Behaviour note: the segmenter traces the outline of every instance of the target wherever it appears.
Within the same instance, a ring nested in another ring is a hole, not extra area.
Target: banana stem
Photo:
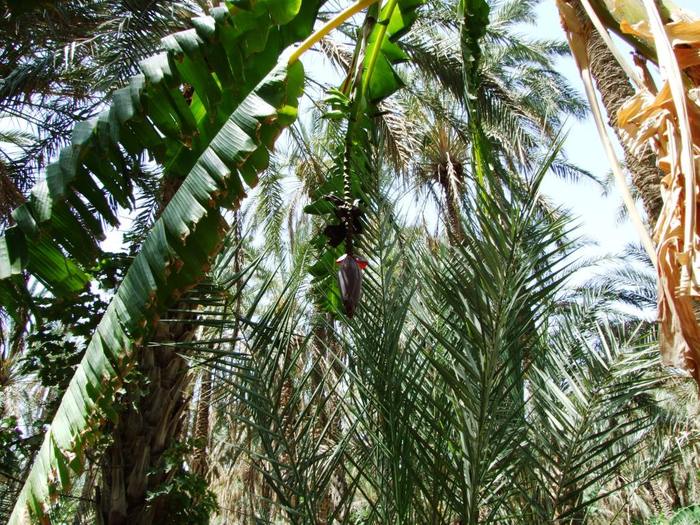
[[[379,0],[358,0],[357,2],[341,12],[337,16],[330,20],[317,31],[307,38],[294,52],[289,58],[288,65],[292,65],[299,59],[301,55],[333,30],[339,26],[348,19],[367,7],[377,2]]]

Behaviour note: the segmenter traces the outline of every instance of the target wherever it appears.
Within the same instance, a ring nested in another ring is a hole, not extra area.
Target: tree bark
[[[463,188],[456,189],[454,186],[456,178],[457,184],[462,185],[464,180],[463,169],[461,163],[454,163],[449,157],[448,151],[448,161],[437,165],[437,180],[441,187],[445,196],[445,206],[444,219],[450,244],[454,246],[461,244],[464,240],[464,231],[462,227],[460,206],[459,201]]]
[[[149,525],[159,523],[158,516],[166,509],[167,501],[163,495],[147,502],[148,494],[167,481],[171,475],[158,468],[165,452],[179,435],[183,412],[186,406],[185,391],[187,384],[187,361],[171,346],[155,346],[141,347],[138,359],[137,373],[144,379],[128,385],[124,405],[128,407],[120,414],[118,422],[113,432],[113,442],[103,457],[100,504],[104,525]],[[155,336],[150,340],[154,343],[179,342],[190,341],[195,329],[187,319],[175,322],[179,314],[172,314],[169,321],[159,323]],[[146,393],[141,392],[140,387],[145,387]]]
[[[464,240],[464,234],[461,222],[461,215],[458,202],[454,195],[452,189],[449,184],[445,186],[446,218],[448,238],[451,245],[454,246],[461,244]]]
[[[163,456],[181,434],[183,414],[187,406],[186,390],[188,383],[188,363],[180,354],[180,350],[173,344],[191,341],[195,334],[193,304],[186,300],[181,300],[169,310],[158,324],[148,344],[139,348],[134,382],[127,384],[122,411],[112,433],[113,442],[102,457],[102,476],[99,494],[99,506],[104,525],[147,525],[162,523],[159,518],[169,506],[167,497],[162,495],[148,500],[149,494],[173,478],[178,469],[165,469],[162,464]],[[160,215],[181,185],[182,179],[165,178],[161,181],[159,210],[156,216]]]
[[[206,480],[208,472],[208,455],[207,451],[208,443],[209,429],[210,409],[212,393],[212,373],[210,369],[204,369],[202,373],[200,392],[200,396],[197,404],[194,437],[196,445],[192,461],[192,471]]]
[[[618,110],[628,99],[634,95],[635,91],[626,74],[592,24],[579,1],[569,1],[574,7],[578,17],[585,31],[586,45],[590,63],[590,72],[596,84],[608,116],[610,126],[615,131],[624,152],[626,166],[631,175],[633,183],[640,195],[650,224],[653,228],[659,216],[663,204],[660,192],[661,171],[656,167],[656,159],[654,154],[648,146],[644,150],[641,155],[635,155],[620,136],[616,122]]]
[[[0,224],[4,223],[11,224],[12,222],[11,212],[25,201],[24,197],[8,174],[6,166],[0,161]]]

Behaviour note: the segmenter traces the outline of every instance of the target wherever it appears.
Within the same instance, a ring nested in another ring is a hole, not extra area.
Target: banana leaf
[[[14,507],[9,524],[48,522],[47,512],[83,470],[85,450],[99,441],[104,422],[116,417],[115,398],[134,362],[134,349],[147,340],[160,315],[175,299],[201,279],[222,241],[226,225],[220,209],[237,207],[245,194],[243,182],[252,187],[257,183],[257,173],[266,168],[275,139],[296,117],[298,99],[303,90],[304,71],[300,63],[288,66],[286,46],[311,32],[320,1],[269,0],[213,9],[211,15],[193,20],[194,28],[163,39],[165,52],[141,63],[142,74],[133,78],[128,87],[116,93],[111,108],[96,119],[76,127],[72,145],[61,153],[59,161],[48,168],[46,182],[36,187],[27,203],[15,212],[16,225],[0,241],[0,283],[16,285],[24,268],[56,294],[76,292],[89,281],[89,274],[83,270],[100,251],[95,249],[100,219],[111,220],[109,206],[98,205],[106,193],[125,205],[131,197],[129,177],[119,170],[124,155],[148,152],[165,167],[165,176],[185,178],[147,236],[99,324],[66,391]],[[180,88],[186,83],[195,89],[189,105]]]

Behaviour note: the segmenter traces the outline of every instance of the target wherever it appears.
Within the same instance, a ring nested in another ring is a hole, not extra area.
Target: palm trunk
[[[456,193],[449,179],[446,177],[440,180],[444,192],[446,205],[445,210],[446,215],[445,220],[447,228],[448,237],[450,244],[454,246],[462,243],[464,239],[464,233],[462,227],[459,203],[459,197]]]
[[[11,212],[24,202],[25,198],[7,173],[6,166],[0,161],[0,224],[12,221]]]
[[[663,492],[659,493],[656,481],[647,481],[644,486],[650,494],[652,500],[652,504],[654,508],[655,514],[669,518],[674,514]]]
[[[169,506],[167,497],[162,494],[148,501],[149,494],[174,477],[177,469],[166,470],[162,464],[163,455],[181,435],[183,415],[187,405],[186,392],[189,377],[187,361],[180,355],[177,343],[191,342],[195,333],[191,303],[183,299],[170,310],[158,324],[148,345],[140,346],[134,381],[127,384],[122,411],[112,433],[113,442],[103,456],[99,504],[104,525],[148,525],[162,523],[162,515]],[[167,178],[162,180],[159,216],[175,194],[183,180]]]
[[[180,322],[161,322],[150,347],[141,347],[137,370],[141,380],[131,384],[125,395],[126,410],[119,415],[119,420],[113,433],[113,442],[103,459],[100,504],[104,525],[148,525],[159,522],[158,518],[167,507],[166,497],[160,496],[151,501],[147,501],[148,494],[166,482],[172,475],[159,468],[163,455],[180,433],[182,415],[187,403],[184,394],[187,384],[187,363],[172,346],[158,346],[158,343],[184,342],[191,339],[195,329],[184,317]],[[143,395],[140,388],[145,386],[147,392]],[[172,314],[171,319],[181,314]]]
[[[624,151],[626,166],[631,175],[633,183],[642,199],[647,216],[652,228],[659,216],[663,204],[660,192],[661,173],[656,166],[655,156],[647,145],[642,154],[635,154],[620,137],[616,121],[618,109],[631,97],[636,93],[626,74],[588,18],[580,2],[568,0],[570,4],[574,6],[578,17],[584,29],[584,36],[590,63],[590,72],[596,83],[608,116],[610,126],[616,133]]]
[[[212,395],[212,373],[210,369],[206,369],[202,371],[202,376],[200,390],[200,396],[197,404],[194,437],[196,445],[192,461],[192,471],[205,479],[208,472],[208,456],[207,451],[209,431],[210,408]]]

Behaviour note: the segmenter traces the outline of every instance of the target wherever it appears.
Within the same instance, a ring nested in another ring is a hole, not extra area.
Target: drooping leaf
[[[75,133],[82,145],[73,146],[53,170],[44,212],[35,204],[23,209],[42,226],[62,231],[61,196],[78,191],[71,184],[79,170],[86,169],[82,159],[101,152],[104,143],[112,152],[143,147],[140,136],[132,127],[151,128],[156,120],[161,121],[152,150],[169,171],[187,175],[151,230],[101,320],[64,395],[13,510],[11,525],[43,520],[58,494],[66,492],[75,476],[81,473],[86,448],[98,441],[105,420],[115,418],[114,398],[133,362],[134,349],[147,339],[160,313],[182,293],[200,280],[223,239],[226,225],[219,209],[237,207],[244,196],[242,178],[251,186],[258,180],[256,174],[267,167],[269,152],[281,131],[295,119],[298,98],[303,90],[303,69],[300,62],[288,67],[283,47],[287,44],[278,25],[268,29],[269,35],[275,34],[274,44],[268,39],[264,58],[242,60],[246,49],[222,47],[219,37],[226,33],[233,43],[241,34],[236,23],[241,12],[250,31],[269,22],[269,11],[237,11],[233,16],[223,6],[195,23],[196,30],[180,33],[164,42],[169,51],[143,63],[144,76],[135,77],[130,86],[115,97],[115,105],[94,123],[89,135],[83,126]],[[241,77],[235,88],[222,88],[220,83],[208,81],[225,76],[210,70],[216,50],[241,59],[234,66],[229,59],[225,64]],[[164,111],[163,97],[182,96],[176,87],[183,77],[200,87],[190,106],[172,103],[168,111]],[[40,241],[30,249],[28,269],[56,290],[65,275],[55,275],[42,267],[44,256],[31,262],[31,249],[44,247]],[[13,237],[4,236],[13,246],[2,251],[1,270],[9,276],[17,274],[19,257]],[[77,237],[70,236],[48,253],[53,256],[78,245]],[[187,110],[197,115],[197,135],[189,134],[182,114]],[[308,18],[318,8],[319,2],[305,1],[302,26],[311,29]],[[193,140],[189,147],[181,142],[188,135]],[[128,141],[118,142],[122,132],[130,136]],[[24,229],[17,237],[33,233]],[[81,274],[75,268],[70,277]],[[122,176],[117,182],[128,184]],[[145,117],[146,106],[152,113]]]
[[[75,293],[89,282],[89,270],[99,258],[98,241],[105,237],[101,223],[116,225],[117,220],[106,199],[107,195],[121,206],[130,208],[134,199],[127,161],[145,153],[164,166],[164,177],[184,178],[242,100],[276,63],[280,51],[310,31],[320,2],[292,0],[282,2],[257,2],[253,10],[236,9],[235,15],[224,5],[212,9],[209,16],[194,18],[192,29],[166,37],[163,41],[164,52],[142,61],[140,65],[142,73],[132,78],[128,86],[116,91],[110,108],[95,118],[76,125],[71,144],[62,151],[58,160],[47,168],[46,182],[38,184],[31,192],[27,202],[12,212],[17,225],[8,229],[2,242],[14,253],[19,253],[24,245],[32,247],[21,262],[0,251],[0,279],[25,269],[56,295]],[[185,96],[186,85],[195,89],[190,103]],[[286,15],[271,23],[272,10]]]
[[[409,57],[398,45],[397,41],[410,30],[411,26],[418,16],[416,10],[422,4],[424,0],[399,0],[395,2],[388,2],[381,10],[378,21],[368,39],[366,54],[365,65],[368,66],[374,54],[377,54],[376,62],[373,69],[365,80],[367,87],[366,98],[375,105],[405,85],[392,65],[407,61]],[[387,29],[382,31],[382,25]]]

